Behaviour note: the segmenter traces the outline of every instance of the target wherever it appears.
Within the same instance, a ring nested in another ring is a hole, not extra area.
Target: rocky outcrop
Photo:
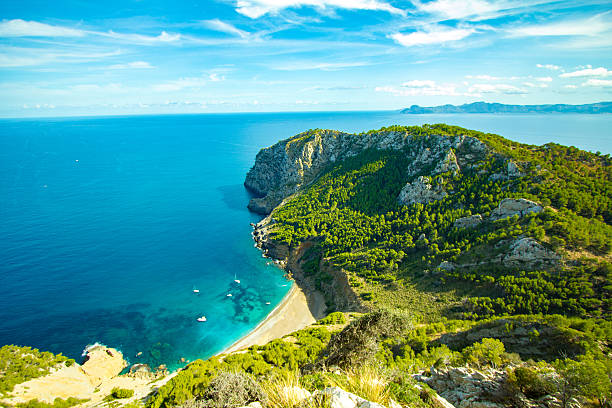
[[[472,215],[456,219],[454,222],[454,227],[459,228],[473,228],[477,226],[482,223],[483,219],[481,215],[479,214],[475,214],[477,215]]]
[[[372,402],[344,390],[338,387],[328,387],[320,393],[328,398],[329,398],[329,404],[330,408],[384,408],[382,405]]]
[[[532,212],[537,213],[543,211],[543,207],[539,204],[533,201],[522,198],[517,199],[511,198],[506,198],[501,201],[497,207],[491,213],[490,218],[492,221],[506,218],[516,215],[520,217]]]
[[[559,262],[560,256],[553,251],[547,249],[536,240],[530,237],[526,237],[522,238],[518,238],[511,244],[509,253],[504,256],[503,261],[504,266],[509,267],[513,267],[526,266],[535,267],[555,264]]]
[[[451,137],[433,134],[425,136],[412,134],[408,131],[382,131],[363,134],[352,134],[329,130],[314,130],[299,134],[260,151],[257,155],[255,164],[248,173],[244,185],[258,197],[252,199],[249,205],[251,210],[264,214],[270,213],[282,200],[314,180],[329,164],[355,156],[368,149],[402,151],[406,156],[406,179],[408,180],[420,174],[434,175],[449,172],[458,173],[463,166],[470,166],[474,161],[483,159],[489,149],[476,138],[464,136]]]
[[[420,176],[411,183],[407,183],[402,189],[398,197],[398,202],[403,205],[410,205],[416,203],[424,204],[440,200],[447,196],[448,194],[441,185],[432,183],[429,177],[424,176]]]
[[[439,395],[458,408],[502,408],[507,406],[505,404],[496,402],[507,398],[506,392],[503,385],[506,381],[507,375],[505,371],[491,369],[484,371],[479,371],[461,367],[444,370],[431,369],[431,373],[430,377],[419,375],[417,379],[424,382],[439,393]]]

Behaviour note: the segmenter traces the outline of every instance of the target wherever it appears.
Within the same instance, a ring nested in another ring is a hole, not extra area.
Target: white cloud
[[[387,36],[400,44],[407,47],[422,45],[445,43],[462,40],[477,31],[473,29],[458,28],[460,29],[446,29],[430,31],[419,31],[408,34],[397,33]]]
[[[443,17],[447,19],[460,19],[471,16],[482,16],[498,10],[499,6],[487,2],[482,0],[437,0],[424,3],[419,1],[415,3],[419,9],[428,13],[441,15]]]
[[[591,68],[590,67],[576,71],[564,73],[559,75],[560,77],[565,78],[585,77],[594,76],[604,77],[607,76],[612,75],[612,71],[607,70],[607,69],[602,67],[596,68]]]
[[[535,78],[537,81],[544,82],[552,82],[553,80],[553,78],[551,77],[537,77]]]
[[[465,77],[469,79],[474,79],[490,81],[511,80],[517,80],[522,78],[514,76],[512,77],[498,77],[487,75],[466,75]]]
[[[402,84],[401,89],[390,86],[375,87],[375,91],[380,92],[386,92],[398,96],[415,96],[419,95],[434,96],[454,96],[459,95],[456,90],[455,86],[451,84],[439,85],[434,81],[430,80],[412,80]]]
[[[548,84],[542,83],[537,84],[530,82],[523,82],[523,86],[524,85],[530,88],[547,88],[548,86]]]
[[[109,31],[108,33],[96,33],[100,35],[123,41],[142,44],[170,43],[178,42],[181,38],[181,34],[170,34],[163,30],[158,36],[151,36],[138,34],[124,33],[117,33],[113,31]]]
[[[608,13],[602,13],[586,19],[574,20],[568,20],[545,24],[531,24],[509,29],[508,32],[510,36],[517,37],[540,36],[558,36],[562,37],[575,36],[598,36],[611,30],[612,26],[609,21],[602,18]]]
[[[169,92],[178,91],[189,88],[199,88],[205,86],[207,82],[207,79],[202,77],[187,77],[185,78],[180,78],[176,80],[168,81],[163,83],[157,84],[152,86],[152,89],[157,92]]]
[[[155,68],[147,62],[143,61],[134,61],[136,62],[132,62],[124,64],[117,64],[109,66],[108,69],[150,69]]]
[[[286,8],[294,8],[308,6],[323,9],[328,8],[338,8],[358,10],[378,10],[396,14],[400,14],[405,15],[404,11],[394,7],[387,3],[376,0],[236,0],[236,11],[239,13],[254,19],[269,13],[275,14]]]
[[[12,20],[4,20],[0,22],[0,37],[81,37],[85,35],[84,31],[76,29],[46,24],[33,21],[26,21],[19,19]]]
[[[107,52],[102,52],[86,51],[80,52],[76,50],[71,52],[50,50],[46,49],[36,48],[0,47],[0,67],[14,67],[35,66],[54,63],[79,63],[98,60],[119,55],[122,53],[119,50]]]
[[[578,87],[575,85],[566,85],[563,87],[570,89],[575,89]]]
[[[300,62],[295,62],[287,64],[275,65],[271,66],[272,69],[283,71],[311,70],[333,71],[342,70],[347,68],[360,67],[370,65],[369,63],[356,61],[358,62],[344,62],[332,63]]]
[[[469,92],[472,93],[487,94],[485,93],[510,94],[524,94],[529,93],[525,90],[517,87],[513,85],[505,84],[474,84],[469,88]]]
[[[605,87],[612,87],[612,80],[594,79],[588,79],[587,81],[582,84],[582,86]]]
[[[224,81],[226,77],[222,76],[218,76],[220,75],[216,73],[211,73],[210,75],[209,73],[208,79],[212,82],[217,82]]]
[[[208,20],[202,21],[202,24],[209,29],[229,34],[243,38],[247,38],[251,35],[249,32],[239,29],[233,25],[222,21],[218,19],[214,19],[212,20]]]
[[[557,71],[555,70],[561,70],[561,67],[556,65],[550,64],[536,64],[536,67],[545,69]]]

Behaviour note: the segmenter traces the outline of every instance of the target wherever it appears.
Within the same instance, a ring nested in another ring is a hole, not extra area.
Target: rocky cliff
[[[406,156],[406,179],[407,183],[420,174],[436,175],[448,172],[459,172],[463,166],[469,167],[485,157],[488,150],[485,144],[473,137],[461,135],[450,137],[434,133],[423,135],[405,130],[384,130],[362,134],[352,134],[329,130],[313,130],[299,134],[262,150],[257,154],[255,164],[246,177],[244,185],[258,196],[250,201],[249,208],[257,213],[268,214],[284,199],[315,180],[329,165],[354,156],[368,149],[402,151]],[[445,196],[444,192],[423,182],[415,187],[419,191],[427,190],[436,192],[431,198]],[[407,190],[399,199],[409,202],[414,194],[408,184]]]

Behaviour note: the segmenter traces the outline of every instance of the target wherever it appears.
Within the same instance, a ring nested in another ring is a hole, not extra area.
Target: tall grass
[[[365,365],[358,369],[348,371],[345,379],[333,378],[332,381],[335,385],[347,391],[357,395],[369,401],[375,402],[384,405],[388,405],[390,396],[389,379],[375,367]]]
[[[303,402],[308,396],[307,391],[301,388],[299,381],[299,373],[292,371],[276,375],[271,379],[260,384],[268,396],[268,407],[273,408],[292,408]]]

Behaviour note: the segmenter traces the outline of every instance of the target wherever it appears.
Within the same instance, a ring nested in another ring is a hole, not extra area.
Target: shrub
[[[500,340],[488,338],[483,338],[480,343],[475,343],[471,346],[465,348],[462,353],[466,363],[476,365],[477,367],[481,367],[485,365],[489,365],[496,367],[502,363],[502,355],[505,351],[504,345]]]
[[[531,367],[520,366],[513,370],[510,370],[508,374],[508,383],[519,390],[529,398],[539,398],[552,393],[555,391],[555,386],[536,369]]]
[[[342,324],[346,324],[346,319],[343,313],[341,312],[333,312],[328,315],[324,318],[319,320],[316,324],[323,325]]]
[[[245,406],[252,402],[258,401],[262,402],[266,402],[266,395],[261,386],[248,375],[243,372],[226,372],[221,373],[211,381],[210,385],[203,398],[208,400],[208,406],[229,408]]]
[[[343,368],[357,368],[361,365],[372,359],[378,350],[380,339],[384,337],[390,337],[398,335],[405,331],[408,327],[409,323],[408,319],[386,311],[378,311],[366,315],[348,325],[339,333],[333,336],[323,354],[327,358],[322,362],[326,367],[336,366]]]
[[[114,387],[111,392],[111,396],[116,399],[130,398],[134,395],[134,391],[135,390],[116,387]]]

